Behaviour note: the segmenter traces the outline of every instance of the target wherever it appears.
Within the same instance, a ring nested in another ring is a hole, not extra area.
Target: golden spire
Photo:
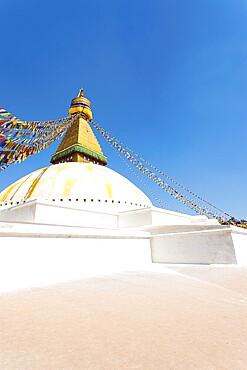
[[[74,118],[73,123],[67,131],[58,148],[55,154],[52,155],[51,162],[52,164],[56,164],[66,162],[91,162],[102,165],[107,165],[107,158],[103,154],[102,150],[88,122],[92,120],[91,102],[85,97],[83,88],[81,88],[76,98],[72,99],[69,111],[70,116]]]

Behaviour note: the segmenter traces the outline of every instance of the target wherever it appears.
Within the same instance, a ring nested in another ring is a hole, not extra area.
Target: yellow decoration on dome
[[[112,198],[112,188],[110,184],[108,183],[105,184],[109,198]]]

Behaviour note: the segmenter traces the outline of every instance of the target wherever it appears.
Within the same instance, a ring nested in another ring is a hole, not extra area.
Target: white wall
[[[202,224],[206,225],[207,223],[211,224],[212,223],[207,217],[203,216],[192,216],[185,214],[165,210],[154,207],[152,208],[120,212],[118,217],[118,221],[119,227],[138,227],[143,226],[174,225],[181,225]],[[212,222],[215,224],[215,221]]]
[[[24,203],[19,205],[14,205],[10,207],[8,207],[4,209],[0,209],[0,221],[16,221],[20,220],[23,222],[27,221],[32,223],[35,219],[36,208],[36,204],[33,200],[33,202]]]
[[[145,225],[151,225],[152,223],[152,216],[151,209],[139,209],[141,210],[136,210],[123,212],[119,213],[118,218],[118,224],[120,228],[137,227],[139,227]]]
[[[153,262],[166,263],[187,263],[210,264],[233,264],[237,263],[234,247],[230,231],[223,230],[219,231],[205,231],[191,232],[173,233],[165,235],[155,236],[151,237],[151,242],[152,258]]]
[[[14,221],[25,222],[23,221],[48,224],[65,225],[89,227],[93,227],[116,228],[118,225],[118,216],[116,213],[104,212],[100,212],[80,209],[67,203],[66,205],[57,204],[49,202],[32,200],[26,203],[3,210],[0,214],[0,221]]]
[[[38,203],[36,210],[35,221],[38,222],[51,224],[66,225],[78,226],[89,227],[99,227],[110,228],[117,227],[118,223],[117,214],[108,213],[91,211],[86,211],[79,209],[67,207],[63,207],[55,205]]]
[[[237,231],[235,227],[234,229],[238,232],[234,232],[232,235],[233,240],[235,247],[235,251],[238,265],[247,265],[247,231],[244,233],[240,233],[238,229]]]

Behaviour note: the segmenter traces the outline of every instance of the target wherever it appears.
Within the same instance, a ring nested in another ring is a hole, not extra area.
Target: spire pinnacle
[[[84,93],[84,89],[82,88],[81,87],[77,96],[78,97],[85,97]]]

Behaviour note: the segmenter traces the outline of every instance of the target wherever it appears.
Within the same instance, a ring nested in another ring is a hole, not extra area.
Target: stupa
[[[51,165],[33,172],[12,184],[0,193],[0,227],[2,260],[8,268],[4,273],[3,279],[7,279],[12,266],[17,264],[20,274],[25,272],[23,282],[18,275],[13,281],[13,287],[24,286],[35,286],[41,284],[79,278],[88,268],[101,270],[107,268],[119,271],[143,266],[152,263],[202,263],[247,264],[247,231],[236,227],[227,225],[223,226],[205,216],[194,216],[153,207],[151,200],[135,185],[126,178],[107,166],[107,159],[90,126],[92,115],[91,103],[85,96],[82,88],[77,97],[72,100],[69,113],[74,120],[51,159]]]
[[[152,204],[146,195],[132,183],[127,179],[116,172],[106,167],[107,163],[107,159],[104,155],[99,143],[90,126],[88,121],[92,119],[91,103],[84,95],[83,89],[80,89],[78,96],[72,100],[71,105],[69,110],[69,114],[76,117],[71,126],[67,131],[56,152],[52,155],[51,162],[54,165],[37,170],[22,178],[6,189],[0,195],[0,200],[2,207],[7,208],[6,215],[10,211],[9,206],[24,204],[33,200],[50,202],[57,205],[64,205],[75,206],[85,210],[98,210],[119,211],[150,207]]]

